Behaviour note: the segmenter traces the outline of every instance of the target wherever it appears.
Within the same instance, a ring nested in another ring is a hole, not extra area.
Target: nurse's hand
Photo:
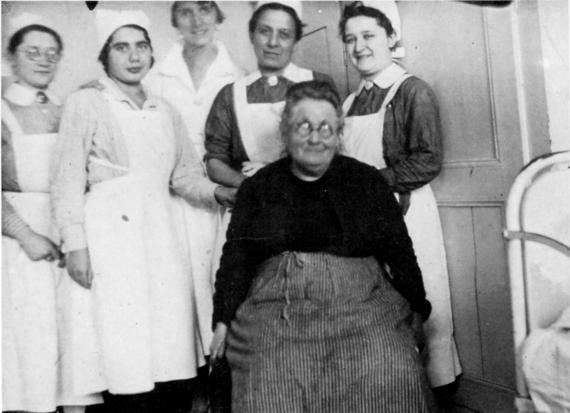
[[[226,346],[226,340],[228,328],[226,324],[219,322],[216,325],[212,341],[210,345],[210,359],[212,363],[216,360],[224,357]]]
[[[241,171],[245,176],[250,177],[254,175],[257,171],[267,165],[267,163],[261,162],[260,162],[247,161],[242,163],[242,169]]]
[[[28,229],[18,237],[18,241],[26,254],[33,261],[45,260],[47,261],[62,260],[63,256],[55,244],[48,238],[30,229]]]
[[[227,208],[231,208],[234,206],[237,192],[238,188],[234,188],[219,186],[215,190],[214,195],[217,202],[221,205]]]
[[[67,270],[71,278],[81,286],[87,289],[91,288],[93,277],[88,250],[87,248],[71,251],[66,254],[66,258]]]

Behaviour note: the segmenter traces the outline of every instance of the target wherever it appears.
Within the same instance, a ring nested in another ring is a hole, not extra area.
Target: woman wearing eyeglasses
[[[2,352],[2,411],[53,412],[58,405],[83,405],[98,402],[97,396],[70,397],[68,383],[61,383],[62,364],[67,363],[65,340],[58,340],[58,329],[61,329],[58,297],[65,275],[62,269],[64,261],[58,246],[58,238],[52,229],[49,189],[50,166],[60,119],[60,100],[48,89],[55,75],[63,50],[61,36],[36,16],[27,13],[14,17],[9,23],[13,32],[8,43],[7,54],[15,81],[7,87],[2,99]]]
[[[431,305],[426,299],[421,276],[403,218],[393,195],[378,171],[374,168],[338,153],[343,126],[341,100],[327,82],[307,81],[289,87],[280,128],[288,156],[271,164],[243,182],[238,193],[217,278],[214,305],[215,333],[211,348],[212,357],[219,358],[226,354],[232,372],[232,410],[241,413],[332,412],[427,413],[429,393],[409,323],[413,311],[428,319]],[[390,266],[393,277],[388,277],[383,270],[384,263]]]

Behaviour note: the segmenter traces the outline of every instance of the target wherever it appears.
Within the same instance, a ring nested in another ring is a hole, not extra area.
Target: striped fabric
[[[409,326],[403,321],[410,313],[409,306],[385,278],[375,258],[350,258],[321,253],[287,252],[268,260],[261,265],[246,300],[240,307],[232,324],[228,338],[227,356],[232,372],[232,409],[233,413],[353,412],[412,413],[428,412],[429,391]]]

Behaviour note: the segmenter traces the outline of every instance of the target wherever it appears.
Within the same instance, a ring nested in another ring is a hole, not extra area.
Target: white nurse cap
[[[300,1],[267,1],[262,0],[264,1],[258,1],[256,5],[256,9],[260,8],[262,5],[270,3],[278,3],[289,7],[294,10],[297,15],[299,19],[302,19],[302,2]]]
[[[111,35],[118,29],[126,25],[137,25],[149,31],[150,21],[146,14],[144,12],[137,10],[120,10],[98,9],[95,12],[95,21],[98,51],[102,51],[101,50]]]
[[[402,37],[402,33],[401,22],[399,13],[397,5],[395,0],[366,0],[361,3],[367,7],[374,8],[382,12],[390,21],[395,32],[395,37],[396,41],[400,41]],[[405,51],[402,45],[398,45],[392,52],[393,57],[397,58],[401,58],[405,56]]]
[[[41,25],[53,29],[53,25],[45,17],[41,16],[28,12],[24,12],[13,16],[8,19],[7,39],[10,39],[16,32],[25,27],[32,25]]]

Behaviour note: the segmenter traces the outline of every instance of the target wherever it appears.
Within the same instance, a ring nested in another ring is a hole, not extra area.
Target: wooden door
[[[510,297],[505,243],[502,237],[505,200],[511,183],[523,164],[523,134],[533,128],[526,123],[520,83],[527,68],[520,62],[529,46],[520,45],[521,39],[533,39],[532,25],[524,27],[522,36],[517,35],[517,20],[529,22],[536,18],[536,11],[527,10],[522,19],[516,4],[491,7],[452,1],[400,1],[398,5],[403,23],[403,41],[406,51],[403,63],[408,70],[432,84],[440,103],[444,136],[444,166],[441,174],[433,183],[440,210],[447,252],[456,340],[464,373],[456,397],[461,403],[478,411],[496,413],[513,411],[515,380]],[[307,37],[299,44],[296,58],[300,64],[332,75],[342,95],[357,86],[358,77],[343,54],[338,31],[340,5],[335,2],[304,2],[304,20],[310,23],[306,29]],[[539,115],[540,109],[534,108],[531,114]]]

